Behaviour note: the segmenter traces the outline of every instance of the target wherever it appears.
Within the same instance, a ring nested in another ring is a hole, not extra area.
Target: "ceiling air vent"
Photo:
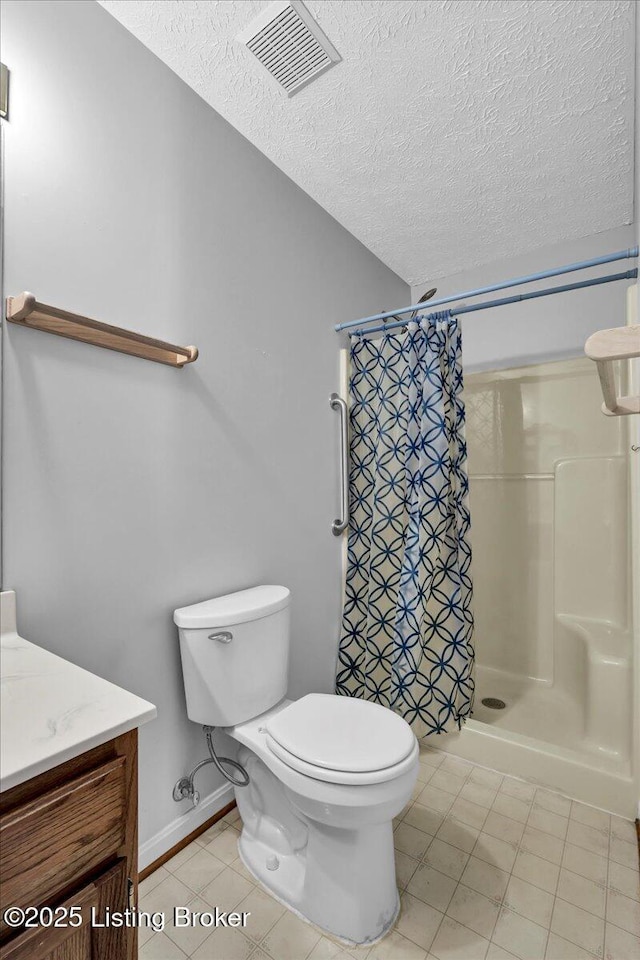
[[[277,0],[266,7],[236,38],[243,42],[290,97],[340,60],[340,56],[301,2],[294,0]]]

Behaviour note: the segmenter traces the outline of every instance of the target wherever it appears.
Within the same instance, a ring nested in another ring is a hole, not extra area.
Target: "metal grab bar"
[[[330,408],[339,410],[341,417],[340,450],[341,494],[341,505],[342,519],[337,519],[333,521],[331,529],[334,536],[340,536],[348,526],[349,520],[349,487],[348,464],[348,413],[346,401],[334,392],[329,396]]]

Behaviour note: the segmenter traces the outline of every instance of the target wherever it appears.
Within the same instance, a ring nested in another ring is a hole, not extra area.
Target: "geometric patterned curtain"
[[[376,340],[352,336],[350,355],[350,514],[346,587],[336,683],[336,693],[381,703],[407,719],[418,737],[457,730],[473,709],[473,633],[470,526],[462,393],[461,335],[456,320],[443,311],[407,324],[406,333],[388,334]]]

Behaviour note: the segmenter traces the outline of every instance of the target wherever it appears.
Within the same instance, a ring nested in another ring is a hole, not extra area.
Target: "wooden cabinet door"
[[[82,912],[82,924],[76,927],[40,927],[28,930],[0,948],[0,960],[92,960],[93,954],[92,941],[91,910],[98,907],[99,893],[94,884],[89,884],[62,905],[63,908],[80,907]]]
[[[0,960],[128,960],[136,955],[137,933],[135,928],[123,926],[104,926],[106,911],[123,913],[128,907],[128,889],[127,860],[121,859],[59,907],[63,908],[80,907],[82,914],[82,924],[74,927],[41,927],[26,931],[0,947]],[[91,924],[95,918],[96,925]]]

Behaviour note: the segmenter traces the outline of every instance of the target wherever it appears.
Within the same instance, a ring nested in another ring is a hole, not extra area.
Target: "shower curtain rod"
[[[593,278],[539,291],[534,291],[472,305],[464,305],[448,311],[451,316],[459,316],[463,314],[514,303],[530,299],[538,298],[564,292],[626,279],[634,279],[638,277],[638,269],[634,268],[625,272],[598,278]],[[366,328],[359,328],[353,331],[353,335],[358,336],[377,332],[386,331],[405,326],[410,320],[384,323],[377,326]],[[424,304],[420,309],[424,310]]]
[[[429,309],[448,303],[497,291],[503,289],[557,276],[624,259],[633,259],[638,258],[639,248],[635,247],[583,261],[498,283],[442,298],[435,300],[429,301]],[[357,320],[352,320],[335,325],[334,329],[338,332],[367,323],[385,320],[406,313],[425,310],[425,303],[419,303],[408,307],[377,314]],[[569,288],[557,288],[557,292],[561,292]],[[613,279],[623,279],[622,274]]]

